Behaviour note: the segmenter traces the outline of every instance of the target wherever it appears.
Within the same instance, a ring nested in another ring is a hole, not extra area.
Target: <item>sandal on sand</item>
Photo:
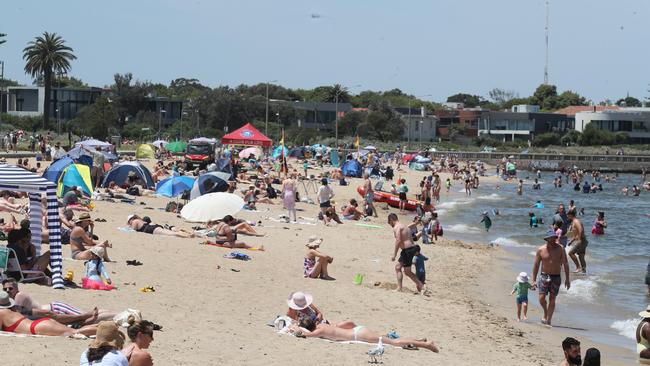
[[[407,345],[402,347],[403,349],[408,350],[419,350],[419,348],[411,344],[407,344]]]
[[[138,266],[143,265],[143,263],[137,260],[127,260],[126,263],[127,265]]]
[[[151,292],[155,292],[155,290],[153,286],[146,286],[148,287],[144,287],[139,290],[139,291],[144,293]]]

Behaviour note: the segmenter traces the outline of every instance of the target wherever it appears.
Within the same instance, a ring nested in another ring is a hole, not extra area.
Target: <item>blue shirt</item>
[[[421,275],[425,274],[425,261],[429,259],[422,254],[420,254],[416,256],[415,255],[414,259],[416,270],[416,275],[419,277]]]

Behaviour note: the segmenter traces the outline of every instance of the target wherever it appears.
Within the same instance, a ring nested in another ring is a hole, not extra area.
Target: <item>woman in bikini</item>
[[[107,240],[101,243],[96,242],[87,232],[88,227],[93,224],[91,217],[88,213],[82,213],[75,222],[75,226],[70,233],[71,258],[75,260],[89,260],[93,258],[93,255],[90,250],[93,246],[98,246],[106,248],[113,247]],[[109,262],[110,260],[107,251],[105,251],[104,261]]]
[[[144,320],[136,321],[134,317],[130,316],[128,320],[129,325],[127,329],[128,336],[132,343],[124,347],[122,351],[128,361],[129,366],[153,366],[153,359],[150,353],[146,351],[154,339],[153,332],[154,325],[152,322]]]
[[[334,280],[334,278],[330,277],[327,270],[329,264],[333,262],[333,257],[326,255],[318,250],[322,241],[322,239],[315,236],[311,236],[308,243],[306,245],[308,249],[304,259],[304,278],[320,278],[326,280]]]
[[[250,249],[254,247],[247,244],[243,242],[237,240],[237,232],[232,229],[231,227],[236,221],[232,216],[228,215],[223,218],[223,220],[212,228],[215,234],[214,241],[218,244],[231,248],[237,248]],[[264,246],[261,246],[256,249],[259,250],[264,250]]]
[[[1,330],[5,332],[11,332],[19,334],[45,335],[48,336],[72,336],[78,334],[88,336],[95,335],[97,329],[97,325],[88,325],[76,330],[68,327],[49,318],[42,318],[35,320],[31,320],[16,311],[15,303],[6,292],[0,292],[0,320]]]
[[[170,236],[173,236],[183,238],[193,238],[194,234],[172,226],[166,229],[163,225],[152,224],[143,220],[143,219],[136,215],[129,215],[127,219],[127,223],[129,227],[136,231],[151,234]]]

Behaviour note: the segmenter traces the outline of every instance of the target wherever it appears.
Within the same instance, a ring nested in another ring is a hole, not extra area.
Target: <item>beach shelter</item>
[[[220,192],[216,193],[209,193],[191,201],[181,209],[181,217],[186,220],[193,222],[205,222],[222,219],[227,215],[234,215],[242,209],[244,205],[243,199],[239,196],[229,193]]]
[[[156,184],[156,194],[168,197],[175,197],[182,194],[186,191],[191,189],[195,182],[195,180],[193,177],[172,175],[172,176],[161,181]]]
[[[340,166],[339,153],[337,150],[332,149],[330,152],[330,158],[332,166],[336,167],[337,168]]]
[[[36,249],[36,253],[40,255],[41,249],[42,205],[42,195],[46,195],[47,205],[47,211],[49,238],[50,264],[52,271],[53,287],[59,289],[64,288],[64,282],[61,274],[62,268],[62,259],[60,229],[60,222],[58,208],[58,201],[56,195],[56,184],[36,174],[15,166],[2,164],[0,167],[0,190],[7,190],[24,192],[28,193],[30,205],[30,229],[32,232],[32,243]]]
[[[167,141],[163,140],[157,140],[151,143],[155,147],[160,149],[160,148],[165,146],[169,143]]]
[[[233,145],[256,146],[268,147],[272,146],[272,140],[264,135],[249,123],[236,130],[230,133],[223,136],[220,142],[224,145]]]
[[[302,147],[295,147],[291,149],[288,154],[288,157],[300,158],[304,158],[304,148]]]
[[[217,140],[213,138],[201,137],[197,137],[199,138],[195,138],[188,141],[191,143],[217,143]]]
[[[110,143],[94,139],[89,139],[87,140],[86,140],[75,143],[75,146],[79,146],[95,148],[100,147],[108,147],[113,145]]]
[[[356,160],[349,160],[344,163],[342,168],[342,172],[345,176],[356,177],[361,177],[362,173],[362,168],[360,163]]]
[[[106,173],[104,180],[102,183],[102,187],[108,187],[110,182],[114,182],[118,185],[122,185],[127,180],[129,172],[134,172],[144,183],[147,189],[152,189],[155,185],[152,176],[148,169],[138,162],[125,161],[118,164]]]
[[[64,157],[60,159],[53,162],[43,173],[42,177],[55,184],[59,183],[59,179],[65,169],[70,165],[74,163],[73,159],[69,157]]]
[[[179,141],[175,141],[167,144],[165,147],[166,150],[172,152],[172,153],[183,152],[186,150],[187,145],[185,142]]]
[[[190,199],[194,199],[202,195],[207,193],[218,192],[224,192],[228,190],[228,184],[223,175],[228,173],[216,172],[208,172],[198,177],[198,178],[194,183],[191,190],[190,195]]]
[[[92,195],[93,191],[92,179],[90,175],[90,169],[88,166],[81,164],[71,164],[64,169],[57,182],[57,196],[62,197],[65,192],[67,187],[79,186],[83,192],[90,196]]]
[[[257,147],[249,147],[239,152],[238,156],[242,159],[247,159],[252,153],[258,160],[261,156],[261,150]]]
[[[135,152],[136,159],[154,159],[155,157],[155,151],[153,146],[148,144],[140,144],[136,149],[136,154]]]

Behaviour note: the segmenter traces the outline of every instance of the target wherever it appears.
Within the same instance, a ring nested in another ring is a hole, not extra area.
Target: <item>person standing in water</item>
[[[605,234],[604,230],[607,226],[607,224],[605,220],[605,216],[604,212],[600,211],[599,211],[597,216],[592,227],[592,234],[595,235],[603,235]]]
[[[480,222],[483,223],[487,233],[488,231],[489,233],[490,226],[491,228],[492,223],[491,219],[490,219],[487,211],[484,211],[482,215],[482,218]]]
[[[522,195],[523,193],[523,180],[519,180],[517,187],[517,193],[518,195]]]
[[[569,232],[571,233],[572,238],[567,245],[571,247],[569,250],[569,255],[576,266],[574,273],[586,273],[586,265],[585,256],[588,243],[584,230],[584,227],[581,221],[575,217],[575,213],[571,212],[567,214],[570,224]]]
[[[537,249],[533,267],[533,277],[532,290],[535,290],[539,285],[539,302],[543,310],[543,316],[541,323],[550,326],[555,307],[556,299],[562,282],[561,273],[563,268],[565,275],[565,286],[567,290],[570,288],[570,281],[569,268],[565,250],[562,246],[558,244],[558,239],[556,234],[553,230],[549,230],[543,239],[547,242]],[[540,271],[541,264],[541,274],[538,280],[537,276]],[[550,298],[547,304],[547,294]]]
[[[635,334],[636,339],[637,343],[637,351],[639,358],[639,363],[650,364],[650,304],[646,309],[638,314],[642,317],[642,319],[637,328]]]

